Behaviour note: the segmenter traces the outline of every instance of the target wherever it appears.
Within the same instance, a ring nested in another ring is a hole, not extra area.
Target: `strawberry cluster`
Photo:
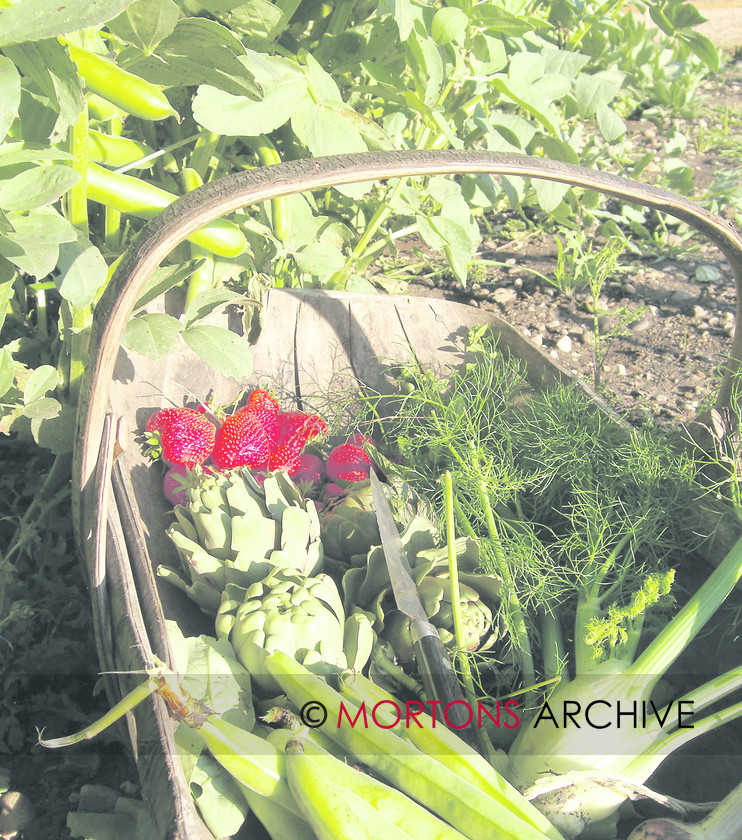
[[[225,419],[217,426],[205,415],[205,409],[175,408],[162,409],[150,417],[146,425],[150,446],[172,465],[165,484],[166,495],[173,500],[180,500],[186,489],[190,470],[209,461],[212,469],[220,471],[246,466],[255,471],[257,475],[284,469],[307,495],[316,495],[326,478],[325,495],[329,498],[345,492],[339,482],[359,482],[369,478],[370,459],[362,447],[367,439],[359,434],[331,450],[325,463],[319,455],[303,451],[308,442],[327,433],[327,423],[318,415],[295,411],[281,412],[279,403],[265,390],[255,389],[249,396],[247,404]]]

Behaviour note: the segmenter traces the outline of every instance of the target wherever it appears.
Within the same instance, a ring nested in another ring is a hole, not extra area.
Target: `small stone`
[[[706,317],[709,313],[705,308],[697,304],[692,307],[692,313],[693,317],[699,320]]]
[[[511,288],[499,288],[489,294],[489,299],[500,304],[505,304],[514,302],[517,298],[517,293],[515,289]]]
[[[552,319],[546,323],[546,329],[551,332],[555,332],[561,330],[561,322],[556,319]]]
[[[515,258],[509,258],[505,260],[505,265],[515,265],[517,261],[516,260]]]
[[[650,318],[643,317],[631,323],[630,327],[633,332],[641,332],[646,330],[652,326],[652,322]]]
[[[617,375],[622,376],[626,376],[627,374],[627,370],[624,364],[618,364],[616,367],[616,371]]]
[[[690,306],[697,300],[697,296],[684,290],[678,289],[671,294],[668,302],[671,306],[675,306],[682,310],[690,309]]]
[[[580,338],[583,344],[587,346],[594,346],[594,335],[592,331],[588,330],[583,330],[581,334]]]
[[[607,315],[603,315],[598,317],[598,327],[601,332],[605,332],[609,330],[612,325],[612,317]]]
[[[524,285],[524,281],[522,277],[516,277],[513,282],[513,286],[517,289],[521,289]]]
[[[556,343],[556,347],[560,352],[564,353],[568,353],[572,351],[572,342],[571,338],[567,335],[560,338]]]
[[[538,346],[542,346],[543,344],[543,337],[542,335],[537,333],[531,336],[531,340],[534,344]]]
[[[0,798],[0,837],[9,839],[21,837],[27,829],[31,826],[35,819],[35,809],[30,799],[24,794],[14,791],[6,791]]]
[[[472,287],[472,294],[475,299],[480,300],[487,299],[491,293],[486,289],[480,287],[482,286],[477,286],[477,288]]]
[[[631,283],[624,283],[622,289],[623,293],[628,296],[632,296],[636,294],[637,290],[635,286]]]

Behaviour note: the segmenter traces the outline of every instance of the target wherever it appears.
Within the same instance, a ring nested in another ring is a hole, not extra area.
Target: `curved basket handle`
[[[108,389],[125,326],[144,287],[156,267],[181,242],[204,225],[232,211],[256,203],[303,191],[365,181],[402,177],[474,173],[533,177],[591,189],[670,214],[696,228],[718,246],[731,265],[736,285],[737,310],[735,331],[730,357],[716,401],[717,409],[729,406],[734,373],[742,366],[742,237],[729,223],[680,196],[620,177],[574,165],[528,156],[465,150],[436,150],[432,151],[382,151],[298,160],[234,174],[204,185],[174,202],[145,226],[136,242],[126,253],[95,309],[91,334],[89,361],[82,381],[73,469],[73,496],[79,544],[84,550],[93,534],[96,462],[108,400]]]

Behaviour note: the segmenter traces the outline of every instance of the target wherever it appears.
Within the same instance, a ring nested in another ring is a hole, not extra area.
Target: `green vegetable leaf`
[[[549,26],[545,22],[523,16],[517,16],[493,4],[481,2],[474,5],[471,12],[471,16],[473,21],[489,28],[493,33],[502,36],[521,36],[538,26],[542,28]]]
[[[182,324],[176,319],[168,315],[159,313],[153,313],[136,317],[130,320],[125,329],[122,342],[127,348],[145,356],[157,359],[177,349],[178,345],[178,337],[182,330]]]
[[[436,42],[443,45],[453,42],[461,43],[465,39],[468,22],[468,17],[463,10],[453,7],[445,7],[438,10],[434,16],[431,27],[431,34]]]
[[[193,326],[183,331],[183,337],[190,348],[208,364],[217,371],[240,382],[245,380],[252,372],[253,366],[252,352],[245,339],[226,329],[214,326]]]
[[[21,163],[56,160],[73,160],[74,156],[67,152],[45,146],[36,149],[31,145],[17,142],[0,143],[0,167],[13,166]]]
[[[76,67],[65,48],[54,38],[4,47],[5,54],[23,74],[37,85],[42,95],[48,99],[48,107],[33,98],[21,97],[20,115],[24,128],[24,142],[29,142],[50,140],[52,144],[63,140],[69,127],[75,122],[82,108],[82,93]],[[7,15],[26,5],[27,0],[4,11],[0,17],[0,32]]]
[[[491,84],[523,108],[557,136],[559,132],[559,126],[556,116],[547,103],[538,99],[533,96],[533,90],[530,84],[514,79],[497,76],[491,79]]]
[[[607,105],[597,108],[596,116],[599,128],[604,138],[610,143],[615,142],[625,134],[626,130],[626,126],[623,120],[614,110]]]
[[[379,11],[386,11],[391,14],[398,28],[400,41],[405,41],[408,37],[417,18],[417,14],[415,9],[411,0],[380,0],[379,5]]]
[[[695,55],[713,72],[718,72],[720,64],[720,59],[719,54],[712,41],[701,33],[696,31],[684,31],[680,36],[682,40],[686,41]]]
[[[59,381],[59,375],[57,369],[49,365],[43,365],[32,372],[25,385],[23,393],[23,401],[27,405],[35,401],[44,396],[47,392],[56,388]]]
[[[77,237],[75,229],[52,208],[42,208],[27,216],[12,216],[13,231],[0,236],[0,254],[28,274],[37,278],[42,278],[51,272],[57,265],[60,243],[75,241]]]
[[[178,21],[179,15],[178,6],[171,0],[136,0],[129,5],[127,9],[115,18],[107,23],[107,27],[112,33],[125,42],[141,49],[149,56],[162,40],[172,33]]]
[[[60,410],[55,416],[41,419],[32,419],[31,428],[32,434],[37,444],[49,450],[55,455],[68,453],[72,451],[76,426],[76,409],[72,406],[63,403]]]
[[[70,3],[61,3],[56,0],[21,0],[0,13],[0,46],[8,45],[37,40],[100,25],[113,18],[130,5],[134,0],[76,0]]]
[[[39,421],[54,418],[61,412],[61,405],[56,399],[49,397],[44,397],[35,400],[25,405],[22,410],[22,415],[33,421]]]
[[[58,274],[54,279],[61,296],[75,307],[82,308],[94,302],[100,289],[106,284],[108,277],[108,267],[100,251],[84,235],[79,234],[76,241],[62,244],[59,249]]]
[[[144,307],[150,302],[190,277],[205,259],[201,258],[183,263],[158,267],[152,274],[145,288],[136,303],[134,309],[138,310]]]
[[[190,778],[190,789],[200,814],[204,821],[211,829],[215,836],[231,837],[237,834],[244,821],[249,809],[237,784],[227,771],[209,755],[200,753]]]
[[[320,277],[325,277],[343,268],[345,264],[345,259],[340,251],[329,243],[319,242],[313,242],[297,250],[292,254],[301,272]]]
[[[224,135],[233,136],[237,135],[252,136],[269,133],[287,122],[310,99],[305,74],[295,63],[281,57],[262,55],[248,50],[248,57],[242,60],[264,92],[263,100],[255,101],[244,96],[237,96],[208,84],[201,85],[193,101],[193,115],[197,122],[209,130]]]
[[[178,22],[172,33],[159,44],[154,55],[132,65],[132,69],[158,84],[180,86],[184,84],[195,85],[207,85],[237,97],[243,97],[249,102],[260,98],[261,91],[251,70],[244,61],[244,48],[240,41],[227,27],[206,18],[184,18]]]
[[[9,211],[25,211],[48,205],[54,202],[79,181],[81,175],[69,166],[53,165],[41,165],[24,171],[0,184],[0,206]]]
[[[277,37],[285,24],[284,16],[280,8],[267,0],[209,0],[201,0],[200,5],[215,17],[231,29],[244,35],[243,40],[246,46],[257,48],[264,48]]]
[[[0,399],[6,394],[13,384],[15,372],[15,367],[12,355],[3,347],[0,351]]]
[[[569,189],[569,185],[548,181],[543,179],[533,178],[532,183],[540,207],[546,212],[551,212],[557,208],[565,194]]]
[[[4,56],[0,56],[0,141],[4,139],[13,121],[17,115],[20,102],[20,78],[12,62]]]
[[[587,74],[580,74],[575,81],[575,97],[582,116],[593,116],[598,109],[604,107],[613,99],[620,89],[625,77],[624,73],[617,71],[603,71],[591,75]]]
[[[2,328],[9,308],[9,304],[14,295],[14,289],[15,271],[8,261],[0,259],[0,331]]]
[[[184,314],[184,320],[186,329],[215,311],[223,309],[227,304],[245,304],[249,302],[255,305],[257,301],[248,301],[242,294],[223,287],[204,290],[191,301]]]

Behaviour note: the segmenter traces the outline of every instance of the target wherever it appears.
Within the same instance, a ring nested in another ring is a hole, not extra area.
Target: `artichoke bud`
[[[261,581],[277,566],[297,570],[308,575],[321,572],[323,560],[319,521],[314,503],[304,500],[287,476],[275,473],[265,480],[266,495],[248,469],[219,474],[204,473],[191,491],[189,504],[175,508],[176,521],[168,531],[180,555],[182,572],[171,570],[164,575],[207,611],[216,611],[220,597],[215,601],[209,592],[204,599],[202,584],[211,585],[219,597],[226,584],[237,584],[244,588]],[[194,586],[198,580],[199,598]],[[179,584],[172,575],[180,577]]]
[[[228,616],[233,616],[234,620],[229,632],[229,639],[240,661],[247,669],[257,684],[267,693],[280,693],[280,687],[267,671],[264,662],[267,654],[280,650],[292,656],[314,673],[325,674],[345,669],[348,664],[343,651],[344,617],[341,600],[333,580],[325,574],[309,577],[295,570],[278,568],[267,577],[247,588],[241,603],[225,600],[219,612],[218,621],[223,632],[229,625]]]

